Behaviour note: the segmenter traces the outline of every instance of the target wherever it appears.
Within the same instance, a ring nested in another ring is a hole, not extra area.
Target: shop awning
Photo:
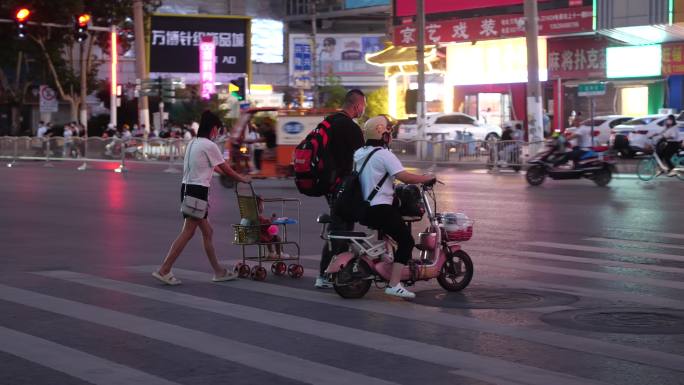
[[[408,74],[417,73],[417,68],[416,47],[405,47],[391,46],[381,51],[371,54],[367,54],[365,58],[366,62],[372,65],[385,67],[385,75],[388,77],[398,73],[404,73]],[[443,54],[441,54],[436,46],[426,46],[424,54],[426,69],[426,73],[443,73],[446,67],[445,58]]]

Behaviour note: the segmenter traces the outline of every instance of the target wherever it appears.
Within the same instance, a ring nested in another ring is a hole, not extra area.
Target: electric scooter
[[[460,242],[469,240],[473,233],[473,221],[460,215],[461,222],[456,223],[445,214],[436,213],[436,200],[432,185],[421,185],[421,199],[429,220],[429,226],[425,232],[419,233],[419,241],[416,247],[420,252],[420,257],[411,259],[402,271],[401,282],[408,287],[418,281],[427,281],[435,278],[443,289],[454,292],[465,289],[472,279],[474,268],[470,256],[460,247]],[[344,252],[333,257],[325,273],[336,291],[342,298],[361,298],[367,293],[373,283],[379,288],[388,287],[393,263],[391,241],[385,236],[380,237],[382,242],[377,243],[375,234],[368,235],[364,232],[348,231],[331,231],[326,234],[326,227],[330,222],[330,217],[325,213],[316,220],[323,225],[321,236],[330,246],[330,240],[345,240],[351,244],[352,251]]]

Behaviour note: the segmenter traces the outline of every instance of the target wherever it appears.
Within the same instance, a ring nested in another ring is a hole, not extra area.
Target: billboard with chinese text
[[[149,43],[149,69],[151,77],[181,76],[189,83],[195,83],[199,81],[199,45],[203,36],[212,36],[215,44],[216,64],[215,69],[217,81],[228,81],[242,74],[248,73],[249,67],[250,27],[250,19],[241,17],[222,17],[190,15],[151,15]]]

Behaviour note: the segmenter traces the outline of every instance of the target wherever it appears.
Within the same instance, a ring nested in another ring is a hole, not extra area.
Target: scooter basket
[[[471,239],[473,235],[473,230],[474,220],[466,220],[463,224],[459,224],[457,229],[444,229],[445,237],[447,241],[454,242],[462,242],[467,241]]]

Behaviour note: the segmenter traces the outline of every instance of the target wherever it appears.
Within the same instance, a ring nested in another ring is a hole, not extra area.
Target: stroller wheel
[[[299,264],[290,264],[288,268],[288,272],[290,276],[291,277],[297,279],[297,278],[301,278],[303,276],[304,270],[303,266]]]

